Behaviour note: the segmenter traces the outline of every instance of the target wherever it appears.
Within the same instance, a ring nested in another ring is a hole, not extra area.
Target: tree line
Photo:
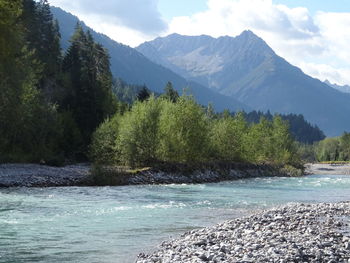
[[[299,142],[303,144],[312,144],[315,142],[323,140],[326,137],[321,129],[317,125],[313,125],[306,121],[303,115],[299,114],[294,114],[280,114],[282,119],[288,121],[289,125],[289,129],[294,139]],[[138,98],[140,94],[147,97],[152,93],[144,84],[143,86],[137,85],[131,85],[127,84],[123,81],[118,78],[113,81],[113,91],[117,96],[119,100],[124,102],[130,105],[134,103]],[[263,116],[266,119],[271,121],[273,119],[273,115],[268,110],[267,112],[255,111],[255,110],[250,112],[243,112],[245,119],[250,123],[258,123]],[[233,111],[232,115],[236,115]],[[171,86],[171,83],[166,84]],[[156,94],[157,97],[161,94]]]
[[[204,108],[195,102],[192,96],[185,95],[179,96],[169,83],[164,94],[157,98],[153,95],[135,102],[129,111],[118,113],[103,122],[96,131],[93,136],[92,144],[90,149],[91,157],[96,163],[105,164],[113,164],[131,166],[150,166],[160,163],[200,164],[210,162],[241,162],[254,163],[287,164],[296,166],[300,163],[296,145],[289,131],[288,123],[276,114],[271,121],[263,117],[258,123],[247,123],[243,113],[238,113],[233,116],[227,111],[220,114],[215,114],[210,106]]]
[[[313,125],[306,121],[303,115],[299,114],[294,114],[282,114],[280,115],[282,119],[288,121],[290,131],[295,140],[301,143],[306,144],[312,144],[322,140],[326,137],[322,130],[316,125]],[[262,116],[263,117],[269,120],[273,120],[273,115],[269,111],[265,113],[258,111],[254,111],[244,114],[248,122],[258,123]]]

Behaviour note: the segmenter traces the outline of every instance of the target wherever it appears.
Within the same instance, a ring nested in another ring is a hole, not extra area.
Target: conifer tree
[[[71,40],[71,45],[68,50],[63,62],[63,70],[67,81],[65,98],[63,104],[64,109],[72,112],[73,117],[78,126],[86,145],[90,143],[91,135],[96,128],[106,117],[111,116],[116,110],[117,104],[116,99],[112,93],[112,77],[110,69],[108,52],[100,45],[95,43],[90,32],[85,33],[81,25],[77,24],[75,32]]]
[[[138,93],[137,96],[137,100],[141,102],[142,102],[148,99],[151,95],[149,91],[145,85],[144,85]]]
[[[178,92],[174,89],[172,84],[169,80],[169,83],[168,81],[164,90],[164,94],[162,96],[166,99],[174,103],[178,100],[179,96]]]

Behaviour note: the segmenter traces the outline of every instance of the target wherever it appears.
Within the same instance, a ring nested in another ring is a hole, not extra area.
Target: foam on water
[[[190,229],[212,225],[224,220],[245,215],[253,211],[291,202],[331,202],[348,200],[350,196],[350,176],[317,175],[301,178],[258,178],[228,182],[196,185],[192,184],[175,185],[106,187],[84,187],[40,188],[17,188],[0,190],[0,262],[121,262],[133,262],[138,252],[148,252],[163,240],[176,236]]]

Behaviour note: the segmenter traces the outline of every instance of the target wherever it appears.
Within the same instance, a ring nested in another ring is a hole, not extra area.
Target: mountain
[[[199,36],[185,36],[174,34],[141,44],[136,49],[154,62],[170,69],[183,77],[197,82],[225,95],[233,97],[254,109],[264,111],[270,110],[270,112],[303,114],[308,121],[316,124],[329,136],[339,135],[346,130],[350,131],[350,95],[342,93],[330,87],[326,84],[305,74],[298,68],[292,65],[278,55],[268,46],[266,42],[250,31],[245,31],[235,38],[226,36],[217,38],[203,35]]]
[[[189,87],[190,91],[199,103],[206,105],[209,103],[213,103],[216,110],[230,109],[234,111],[242,109],[249,110],[250,108],[237,100],[233,98],[218,93],[204,86],[194,82],[189,81],[165,67],[153,62],[140,53],[136,50],[128,46],[123,45],[114,41],[105,35],[96,32],[88,27],[75,16],[59,8],[51,7],[51,10],[54,16],[59,22],[60,28],[62,47],[66,50],[69,46],[69,40],[73,33],[77,22],[80,22],[85,30],[90,30],[95,40],[108,49],[111,63],[111,70],[114,76],[122,79],[128,83],[137,85],[141,85],[145,84],[152,91],[159,93],[163,92],[164,87],[168,81],[172,82],[175,89],[182,93],[183,89]]]
[[[325,80],[324,84],[325,83],[331,87],[336,89],[337,90],[338,90],[345,93],[350,93],[350,86],[348,85],[343,85],[345,86],[338,85],[334,83],[335,84],[330,83],[328,80]]]

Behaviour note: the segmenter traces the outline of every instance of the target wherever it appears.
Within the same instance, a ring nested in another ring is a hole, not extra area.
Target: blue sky
[[[206,1],[204,0],[159,0],[158,7],[160,12],[166,20],[170,21],[172,17],[179,16],[188,16],[193,14],[197,12],[200,12],[206,10],[207,6]]]
[[[275,52],[294,65],[298,66],[306,73],[321,80],[328,79],[333,83],[350,85],[350,0],[126,0],[49,0],[52,5],[57,6],[76,15],[88,25],[97,31],[105,34],[117,41],[134,47],[144,42],[173,33],[177,33],[185,35],[195,35],[204,34],[216,37],[224,35],[235,37],[248,28],[262,38],[273,48]]]
[[[207,6],[207,0],[159,0],[158,6],[160,12],[168,22],[172,17],[179,16],[184,16],[193,15],[194,13],[206,10]],[[314,15],[317,11],[336,12],[350,12],[350,0],[273,0],[273,3],[278,4],[282,4],[292,8],[299,7],[306,7]]]

